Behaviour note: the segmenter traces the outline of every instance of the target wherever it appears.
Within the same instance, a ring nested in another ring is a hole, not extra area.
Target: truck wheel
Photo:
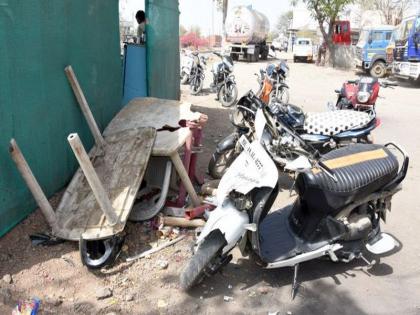
[[[230,55],[231,57],[234,61],[238,61],[239,59],[239,55],[237,54],[232,54]]]
[[[263,50],[261,54],[261,60],[267,60],[268,58],[269,50],[268,46],[265,46],[264,45]]]
[[[382,61],[376,61],[373,65],[370,70],[370,74],[372,77],[381,78],[385,76],[386,74],[386,64]]]
[[[258,62],[259,60],[260,55],[260,51],[259,47],[256,47],[254,53],[253,57],[254,61],[254,62]]]

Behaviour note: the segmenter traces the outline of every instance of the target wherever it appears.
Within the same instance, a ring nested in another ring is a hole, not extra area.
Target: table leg
[[[195,191],[192,183],[190,179],[182,161],[178,153],[179,152],[174,152],[171,156],[171,160],[181,180],[191,199],[193,206],[199,206],[201,203],[200,199]]]

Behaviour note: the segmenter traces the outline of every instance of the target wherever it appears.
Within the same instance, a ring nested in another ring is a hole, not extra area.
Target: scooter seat
[[[296,186],[301,200],[307,207],[311,211],[319,211],[324,213],[333,215],[346,205],[379,190],[387,184],[397,175],[399,166],[396,157],[385,147],[381,145],[371,144],[354,144],[330,152],[322,157],[322,161],[334,172],[337,182],[324,172],[316,168],[300,174],[297,179]]]
[[[316,113],[307,113],[304,123],[303,129],[309,134],[326,135],[332,136],[340,133],[345,131],[362,128],[368,124],[374,117],[366,112],[362,112],[351,110],[339,110],[335,111],[332,111]]]

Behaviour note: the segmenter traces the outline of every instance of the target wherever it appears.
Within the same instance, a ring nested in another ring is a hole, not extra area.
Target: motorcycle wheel
[[[215,179],[221,179],[229,167],[236,158],[238,154],[235,154],[235,150],[233,147],[232,149],[221,152],[214,152],[211,159],[210,159],[208,167],[208,171],[211,177]]]
[[[182,289],[186,291],[203,281],[205,277],[214,273],[217,271],[210,267],[217,264],[217,260],[221,259],[222,250],[226,243],[226,240],[219,230],[214,230],[208,235],[200,245],[181,273],[180,278],[180,285]]]
[[[187,73],[183,72],[181,74],[181,78],[180,83],[184,85],[188,83],[189,77]]]
[[[116,260],[120,253],[124,239],[120,236],[114,236],[108,239],[98,240],[94,240],[90,241],[81,239],[79,242],[79,251],[82,263],[90,269],[99,269],[107,265],[111,264]]]
[[[203,84],[203,79],[199,76],[198,76],[190,82],[190,93],[193,95],[197,95],[202,90]]]
[[[221,103],[222,107],[231,107],[236,101],[238,94],[238,90],[236,86],[236,84],[231,83],[221,87],[219,91],[218,98]]]
[[[278,102],[284,104],[288,104],[289,102],[289,92],[288,88],[284,87],[283,87],[279,89],[279,95],[276,95],[276,91],[274,90],[270,93],[269,100],[270,105],[273,102]]]

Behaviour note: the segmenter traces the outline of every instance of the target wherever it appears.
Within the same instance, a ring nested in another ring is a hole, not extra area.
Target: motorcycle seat
[[[330,214],[339,211],[339,209],[360,198],[363,198],[374,192],[378,191],[387,184],[397,175],[399,166],[397,158],[392,153],[389,149],[381,145],[371,144],[354,144],[329,152],[320,159],[334,172],[337,182],[324,172],[317,168],[299,174],[297,179],[296,186],[301,199],[308,207],[312,211],[319,211]]]
[[[305,119],[303,128],[308,134],[327,135],[332,136],[350,130],[362,128],[371,122],[374,117],[368,113],[351,110],[338,110],[336,111],[331,111],[315,113],[307,113]]]

